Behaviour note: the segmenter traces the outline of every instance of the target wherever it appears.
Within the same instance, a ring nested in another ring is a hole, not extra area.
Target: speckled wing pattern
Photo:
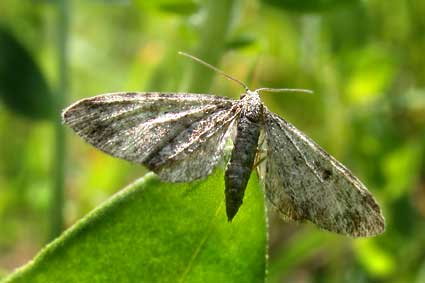
[[[173,182],[184,182],[202,178],[210,174],[222,157],[225,143],[234,121],[240,111],[239,101],[211,95],[183,93],[158,93],[111,93],[81,100],[65,109],[62,114],[63,120],[68,125],[79,135],[92,145],[113,156],[137,163],[143,164],[158,174],[162,180]]]
[[[292,125],[275,114],[270,112],[265,107],[263,114],[267,155],[263,169],[266,197],[270,204],[284,219],[295,220],[309,220],[324,229],[342,234],[358,237],[371,236],[382,233],[384,229],[384,220],[378,205],[362,183],[345,167]]]

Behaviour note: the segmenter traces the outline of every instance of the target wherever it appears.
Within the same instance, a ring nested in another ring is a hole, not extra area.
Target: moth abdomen
[[[236,214],[243,201],[244,194],[252,169],[257,151],[257,146],[260,133],[260,124],[259,120],[252,117],[254,113],[248,110],[242,112],[237,126],[237,131],[231,158],[225,173],[225,188],[226,210],[228,220],[231,221]]]

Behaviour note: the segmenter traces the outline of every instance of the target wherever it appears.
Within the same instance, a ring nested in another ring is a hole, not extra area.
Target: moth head
[[[252,91],[248,89],[246,92],[247,95],[254,96],[259,96],[259,92],[256,90]]]
[[[246,92],[245,92],[240,95],[240,99],[242,99],[246,97],[247,96],[251,96],[249,97],[255,96],[259,96],[259,93],[256,91],[252,91],[248,89],[247,88]]]

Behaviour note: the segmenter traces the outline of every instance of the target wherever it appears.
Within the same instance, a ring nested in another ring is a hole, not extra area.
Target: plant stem
[[[61,121],[60,111],[65,106],[68,89],[68,76],[67,72],[68,68],[67,61],[67,45],[68,33],[69,17],[68,0],[58,0],[57,3],[57,25],[58,32],[57,36],[58,40],[58,72],[59,76],[57,89],[55,98],[56,102],[56,110],[53,118],[55,126],[55,148],[53,164],[53,180],[54,180],[51,200],[50,223],[50,233],[49,238],[52,239],[58,236],[62,231],[64,227],[64,192],[66,151],[65,134],[64,128]]]
[[[205,61],[213,65],[217,65],[221,54],[223,53],[226,42],[226,38],[230,25],[233,9],[236,1],[222,0],[209,0],[206,5],[207,12],[201,27],[200,41],[195,55]],[[189,92],[199,92],[207,90],[211,84],[213,77],[215,73],[199,64],[193,64],[191,72],[191,76],[189,82]]]

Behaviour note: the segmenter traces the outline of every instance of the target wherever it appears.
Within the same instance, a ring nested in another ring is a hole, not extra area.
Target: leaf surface
[[[81,220],[38,254],[35,259],[7,278],[4,282],[92,282],[264,282],[266,261],[266,227],[263,194],[258,185],[256,174],[252,174],[243,204],[238,214],[231,223],[227,222],[224,203],[224,181],[222,169],[217,171],[203,181],[175,184],[160,182],[154,174],[149,174],[121,191]]]

